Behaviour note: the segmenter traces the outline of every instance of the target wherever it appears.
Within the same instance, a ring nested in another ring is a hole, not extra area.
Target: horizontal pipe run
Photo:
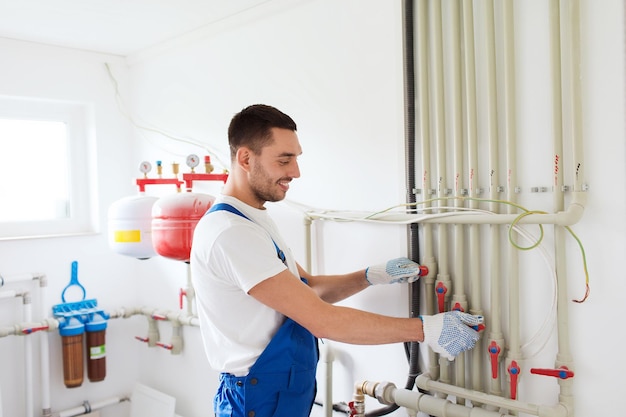
[[[419,215],[396,212],[388,212],[362,217],[363,213],[353,214],[326,212],[320,213],[308,212],[308,216],[314,219],[341,219],[349,221],[370,222],[406,223],[463,224],[510,224],[514,222],[518,224],[550,224],[564,226],[570,226],[576,224],[582,217],[585,208],[586,192],[573,192],[574,200],[565,211],[555,213],[518,215],[514,214],[496,214],[485,212],[468,212],[462,211],[441,213],[429,215]]]
[[[199,320],[197,316],[191,315],[180,311],[162,310],[149,307],[139,307],[135,308],[123,308],[110,312],[109,316],[111,319],[118,318],[129,318],[136,315],[143,315],[147,317],[158,317],[159,320],[167,320],[171,322],[190,326],[199,327]]]
[[[58,412],[59,413],[53,413],[51,417],[72,417],[86,414],[96,410],[102,409],[102,408],[113,405],[118,404],[124,401],[128,401],[130,397],[114,397],[97,402],[91,403],[86,401],[80,406]]]
[[[149,317],[157,315],[170,322],[188,326],[199,327],[199,319],[195,316],[190,316],[186,313],[175,311],[157,310],[153,308],[143,307],[142,308],[122,309],[112,312],[109,318],[128,318],[134,315],[144,315]],[[0,338],[10,336],[22,336],[34,333],[33,329],[38,330],[45,330],[49,332],[58,329],[59,325],[59,321],[54,318],[47,318],[40,322],[28,322],[18,323],[8,326],[0,327]]]
[[[34,333],[33,329],[40,330],[44,330],[49,332],[58,329],[59,325],[58,320],[52,318],[48,318],[40,322],[29,322],[17,323],[11,326],[0,327],[0,337],[13,336],[23,336],[28,335]]]
[[[38,279],[40,280],[46,277],[44,274],[36,273],[21,273],[19,274],[4,275],[0,274],[0,287],[10,283],[31,281]]]
[[[440,398],[419,392],[406,389],[399,389],[392,383],[386,382],[376,383],[367,381],[357,385],[364,394],[375,398],[383,404],[393,404],[437,417],[513,417],[512,415],[496,411],[492,411],[479,407],[475,407],[471,408],[464,405],[454,403],[444,398]]]
[[[416,382],[416,386],[421,389],[428,391],[432,391],[467,399],[482,404],[490,405],[517,412],[524,413],[540,417],[567,417],[569,413],[567,408],[560,404],[553,406],[543,406],[527,403],[517,400],[510,399],[488,394],[478,391],[471,390],[439,382],[432,380],[427,374],[422,374],[417,377]]]

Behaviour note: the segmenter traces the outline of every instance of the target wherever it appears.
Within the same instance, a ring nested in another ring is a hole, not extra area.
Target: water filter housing
[[[190,255],[193,237],[193,233],[198,222],[213,204],[215,197],[207,194],[186,192],[160,198],[154,204],[152,208],[152,241],[155,251],[160,255],[167,258],[188,262]]]
[[[152,232],[151,228],[152,216],[152,206],[158,199],[157,197],[140,194],[123,198],[115,202],[109,207],[108,216],[108,225],[109,245],[112,250],[120,254],[133,257],[140,259],[147,259],[156,255],[152,241]]]

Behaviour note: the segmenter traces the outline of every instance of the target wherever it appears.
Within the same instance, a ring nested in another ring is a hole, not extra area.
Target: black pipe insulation
[[[403,28],[404,99],[405,139],[406,196],[406,201],[409,205],[409,212],[415,212],[416,194],[415,163],[416,159],[415,98],[414,34],[414,0],[403,0],[402,10]],[[412,390],[415,385],[415,381],[420,372],[419,363],[419,343],[415,342],[405,343],[405,350],[409,364],[409,371],[405,389]],[[417,262],[419,261],[419,242],[418,227],[417,223],[411,223],[407,229],[409,258]],[[415,318],[419,316],[420,304],[420,282],[409,283],[409,316]],[[386,415],[398,409],[398,405],[395,404],[365,413],[365,417],[377,417]]]

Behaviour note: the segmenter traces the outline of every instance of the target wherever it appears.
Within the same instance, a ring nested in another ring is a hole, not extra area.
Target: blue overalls
[[[316,392],[316,369],[319,356],[317,340],[309,331],[291,319],[287,318],[260,356],[250,369],[247,376],[238,377],[225,373],[220,374],[220,384],[214,400],[214,410],[216,417],[308,417],[312,408]],[[234,207],[225,203],[219,203],[212,206],[208,213],[219,210],[225,210],[251,220]],[[272,239],[276,248],[278,256],[285,264],[286,260],[283,253]]]

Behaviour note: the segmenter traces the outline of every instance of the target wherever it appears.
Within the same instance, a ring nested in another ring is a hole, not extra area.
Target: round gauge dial
[[[152,167],[149,161],[143,161],[142,163],[141,161],[139,168],[140,172],[141,172],[145,174],[151,171]]]
[[[186,161],[187,166],[191,167],[189,168],[194,168],[199,165],[200,159],[197,155],[193,154],[191,154],[187,156]]]

